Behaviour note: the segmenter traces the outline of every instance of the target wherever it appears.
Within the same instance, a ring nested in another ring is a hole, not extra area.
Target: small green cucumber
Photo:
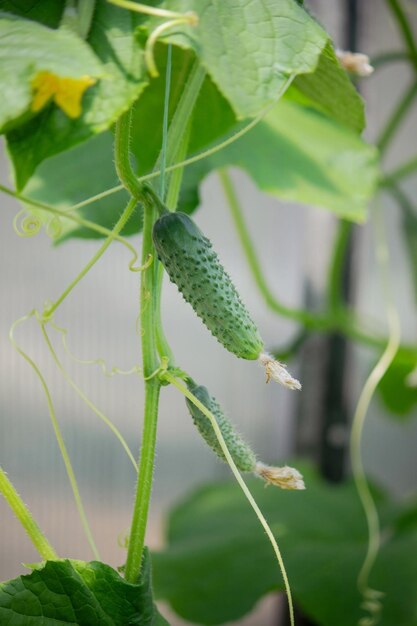
[[[171,213],[166,212],[156,222],[153,229],[153,240],[158,255],[170,278],[177,286],[186,301],[190,303],[194,310],[211,332],[224,347],[239,357],[253,360],[258,359],[263,349],[263,343],[256,326],[239,296],[230,278],[219,261],[217,255],[212,249],[212,245],[188,215],[180,212]]]
[[[191,392],[215,417],[227,447],[238,469],[244,472],[253,472],[256,466],[256,457],[250,447],[240,436],[237,432],[227,416],[225,416],[219,405],[216,401],[209,393],[206,387],[188,383],[188,387]],[[225,457],[210,421],[187,397],[186,402],[194,423],[202,436],[211,449],[223,460],[226,461]]]

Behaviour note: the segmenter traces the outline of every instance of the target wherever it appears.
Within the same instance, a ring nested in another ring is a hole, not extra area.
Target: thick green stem
[[[156,439],[159,395],[161,383],[155,374],[161,366],[157,354],[157,347],[170,355],[169,347],[163,335],[159,311],[160,298],[159,293],[162,277],[157,260],[142,273],[141,288],[141,324],[143,371],[145,379],[145,405],[144,422],[138,478],[126,565],[125,576],[129,582],[136,582],[140,573],[152,485]],[[127,115],[116,124],[115,158],[117,171],[122,182],[128,190],[143,201],[144,213],[142,257],[144,265],[151,254],[155,259],[152,237],[152,230],[160,201],[150,187],[143,187],[132,171],[129,156],[129,133],[130,121]],[[157,165],[165,160],[167,164],[173,161],[184,144],[183,138],[187,131],[193,109],[205,75],[204,71],[197,62],[192,69],[190,75],[169,129],[163,151],[164,159],[158,158]],[[178,197],[181,173],[171,182]],[[172,188],[170,192],[170,201],[174,201]]]
[[[154,268],[151,266],[142,272],[141,281],[140,302],[143,370],[145,379],[145,397],[144,420],[138,478],[128,549],[125,573],[126,580],[130,582],[137,582],[140,573],[150,499],[151,495],[155,452],[160,384],[158,376],[153,376],[159,367],[159,363],[156,352],[155,329],[155,315],[153,294],[156,286]],[[145,208],[144,219],[142,257],[144,261],[153,252],[152,229],[155,217],[155,209],[149,204]]]
[[[116,172],[120,180],[124,186],[129,192],[132,197],[138,199],[142,197],[142,187],[133,171],[130,160],[130,138],[131,116],[131,109],[120,116],[116,123],[114,139],[114,151]]]
[[[45,560],[54,560],[58,558],[57,554],[44,535],[34,520],[28,508],[25,504],[8,478],[4,471],[0,466],[0,491],[6,500],[42,558]]]

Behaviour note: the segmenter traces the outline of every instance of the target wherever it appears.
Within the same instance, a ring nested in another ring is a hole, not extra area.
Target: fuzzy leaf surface
[[[256,126],[240,139],[202,162],[186,170],[181,208],[190,211],[192,207],[187,204],[198,202],[197,187],[207,173],[220,167],[231,165],[241,168],[249,175],[260,190],[284,200],[325,208],[346,219],[362,223],[366,219],[368,203],[375,191],[379,174],[379,166],[376,150],[361,140],[357,134],[315,110],[286,99],[281,99],[271,112]]]
[[[185,26],[169,34],[167,38],[184,47],[193,47],[218,88],[230,103],[239,118],[255,116],[264,108],[275,100],[279,91],[290,76],[314,71],[321,52],[329,37],[318,23],[294,0],[231,0],[224,2],[213,0],[171,0],[164,5],[173,10],[182,12],[193,11],[199,16],[199,24],[195,27]]]
[[[108,130],[67,151],[49,158],[42,163],[27,184],[24,191],[25,195],[33,199],[64,209],[119,184],[114,167],[113,146],[113,136]],[[131,145],[138,175],[148,174],[152,170],[160,152],[162,140],[162,123],[165,86],[165,69],[167,50],[165,45],[157,46],[157,59],[161,74],[159,78],[152,80],[135,104],[132,119],[132,138]],[[235,117],[228,103],[220,94],[208,75],[204,82],[194,110],[189,147],[190,153],[199,151],[222,135],[236,124]],[[127,202],[127,192],[120,191],[83,208],[77,211],[80,215],[109,229],[114,225]],[[173,48],[172,84],[170,102],[170,120],[175,111],[195,58],[193,54],[178,48]],[[101,237],[96,232],[76,225],[69,220],[63,220],[62,240],[74,237],[90,238]],[[138,209],[123,231],[124,235],[136,234],[141,228],[141,214]],[[51,217],[42,211],[36,213],[47,222]],[[91,175],[91,163],[94,163],[94,176]]]
[[[345,71],[341,66],[329,41],[321,54],[317,67],[313,73],[300,75],[295,78],[287,93],[288,97],[312,107],[316,108],[335,120],[359,133],[365,128],[365,117],[364,102]]]
[[[68,30],[55,30],[34,22],[0,12],[0,85],[2,96],[0,103],[0,133],[18,123],[23,114],[32,115],[29,110],[33,97],[31,82],[40,71],[47,71],[59,76],[78,79],[85,75],[99,79],[105,74],[103,65],[88,45]]]
[[[90,626],[94,625],[111,626],[169,626],[158,612],[153,602],[150,578],[150,567],[148,558],[144,575],[138,584],[129,584],[114,570],[109,566],[96,561],[86,562],[66,559],[46,562],[41,568],[37,568],[31,573],[0,584],[0,622],[9,626]]]
[[[94,15],[94,20],[86,43],[77,37],[77,45],[81,49],[85,46],[100,65],[102,76],[93,87],[87,90],[83,98],[82,115],[77,119],[71,120],[57,107],[52,104],[24,124],[8,133],[7,139],[9,152],[14,168],[17,188],[21,190],[42,161],[56,154],[66,150],[109,128],[123,112],[127,110],[142,91],[147,82],[142,49],[135,37],[135,30],[142,20],[137,15],[109,4],[106,0],[98,0]],[[65,75],[64,70],[60,71],[58,66],[55,73]],[[52,53],[57,54],[57,47],[53,46]],[[27,23],[43,28],[37,24],[27,21]],[[36,47],[37,39],[30,48]],[[90,167],[95,168],[93,160]],[[70,58],[66,49],[66,55]]]

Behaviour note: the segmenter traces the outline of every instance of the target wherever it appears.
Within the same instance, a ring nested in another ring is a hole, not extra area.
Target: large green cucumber
[[[171,213],[166,212],[156,222],[153,229],[154,244],[160,259],[171,279],[211,332],[225,348],[239,357],[247,359],[258,359],[263,349],[263,343],[256,326],[239,296],[230,278],[219,261],[217,254],[213,251],[211,242],[206,238],[190,217],[181,212]]]

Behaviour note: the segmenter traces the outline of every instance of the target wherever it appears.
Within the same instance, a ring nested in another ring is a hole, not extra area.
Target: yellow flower
[[[69,117],[73,119],[77,118],[82,114],[81,103],[82,97],[85,91],[97,81],[89,76],[83,76],[77,79],[64,77],[61,77],[48,71],[41,71],[36,75],[32,81],[32,86],[34,90],[34,95],[31,107],[32,111],[36,113],[42,109],[52,97],[58,107]]]

